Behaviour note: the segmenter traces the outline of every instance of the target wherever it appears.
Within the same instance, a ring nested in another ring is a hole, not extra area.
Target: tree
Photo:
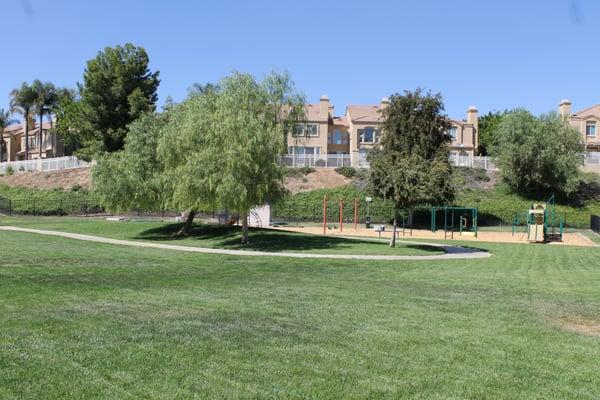
[[[505,110],[501,112],[497,111],[489,112],[484,115],[479,117],[478,128],[478,147],[477,151],[480,156],[488,156],[497,143],[497,130],[503,116],[514,111],[512,110]]]
[[[56,108],[59,101],[59,94],[55,86],[50,82],[43,83],[37,79],[33,81],[31,88],[36,92],[35,110],[39,117],[38,145],[40,158],[42,157],[43,145],[42,147],[43,133],[42,129],[43,127],[43,117],[46,115],[50,115]]]
[[[25,127],[25,160],[29,159],[29,140],[30,117],[34,109],[37,98],[37,94],[33,87],[25,82],[24,81],[20,88],[13,90],[10,95],[10,102],[11,112],[20,114],[23,116]]]
[[[180,104],[167,106],[163,113],[146,115],[130,125],[123,151],[101,157],[93,173],[94,184],[104,207],[114,210],[171,208],[188,211],[188,217],[180,233],[189,234],[196,210],[217,208],[237,211],[242,217],[243,244],[248,242],[247,216],[252,207],[276,200],[283,192],[283,172],[278,163],[278,157],[284,150],[284,134],[303,105],[303,98],[294,91],[289,74],[273,73],[258,83],[251,75],[235,73],[220,82],[194,94]]]
[[[168,181],[164,179],[164,164],[158,156],[157,151],[158,143],[170,115],[166,112],[158,114],[149,112],[130,124],[123,151],[103,155],[99,158],[97,166],[93,170],[94,189],[99,199],[100,204],[107,209],[118,212],[139,209],[150,211],[157,211],[164,210],[170,197],[170,191],[168,187]]]
[[[149,57],[144,49],[128,43],[123,46],[107,47],[88,63],[84,72],[83,83],[79,85],[79,96],[66,104],[71,109],[64,113],[59,129],[64,136],[70,136],[71,143],[78,143],[78,153],[82,158],[89,159],[101,153],[122,150],[128,125],[145,113],[154,112],[157,99],[157,89],[160,83],[159,72],[151,72],[148,67]]]
[[[451,200],[453,195],[450,179],[451,173],[448,144],[450,140],[448,133],[450,126],[448,119],[442,113],[444,109],[441,95],[428,93],[424,94],[420,88],[413,92],[407,91],[403,94],[395,94],[390,97],[390,103],[382,110],[382,133],[381,146],[369,153],[368,157],[371,168],[370,180],[375,193],[394,202],[396,210],[393,222],[393,233],[390,246],[395,247],[398,210],[403,209],[411,212],[418,204],[437,204]]]
[[[513,190],[525,194],[547,194],[555,192],[566,195],[572,194],[578,187],[580,180],[579,167],[584,163],[585,147],[581,135],[555,112],[536,117],[526,110],[520,109],[503,116],[497,131],[497,144],[493,149],[499,167],[504,180]]]
[[[302,108],[303,98],[295,92],[293,84],[288,74],[274,72],[258,83],[252,75],[237,73],[225,78],[218,84],[195,94],[176,107],[159,145],[159,155],[165,162],[166,178],[173,186],[172,206],[193,211],[203,207],[235,210],[242,216],[242,243],[248,243],[247,217],[251,208],[269,201],[274,201],[283,194],[283,174],[277,158],[284,151],[285,133],[296,119],[298,110]]]

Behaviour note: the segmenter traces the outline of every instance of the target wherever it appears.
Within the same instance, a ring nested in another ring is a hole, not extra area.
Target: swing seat
[[[476,236],[475,232],[465,231],[466,232],[461,232],[460,235],[463,236],[472,237],[476,237]]]

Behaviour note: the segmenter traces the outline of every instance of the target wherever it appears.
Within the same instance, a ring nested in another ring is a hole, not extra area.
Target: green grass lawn
[[[489,259],[391,262],[219,256],[117,246],[16,232],[0,232],[0,399],[166,398],[233,399],[414,399],[591,399],[600,398],[600,335],[600,300],[600,249],[562,246],[477,243],[493,253]],[[58,229],[59,221],[27,219],[20,226]],[[90,234],[101,234],[98,224],[82,225],[64,219],[75,231],[90,227]],[[115,224],[115,235],[131,236],[128,224]]]
[[[182,224],[157,221],[110,222],[104,219],[64,217],[16,217],[0,219],[0,224],[88,234],[119,239],[148,241],[201,247],[281,252],[282,251],[339,254],[398,255],[432,255],[445,254],[441,248],[399,242],[395,248],[390,248],[387,243],[370,240],[352,239],[336,237],[326,237],[297,233],[285,232],[266,229],[250,229],[250,244],[246,246],[241,245],[241,227],[196,224],[193,231],[189,236],[183,237],[176,235]]]

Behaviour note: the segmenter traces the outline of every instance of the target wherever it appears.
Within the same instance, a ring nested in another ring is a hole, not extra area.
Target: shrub
[[[0,184],[0,191],[3,197],[11,201],[11,211],[15,214],[42,215],[56,215],[71,214],[75,215],[102,211],[96,198],[85,189],[74,191],[63,191],[61,187],[51,190],[44,190],[14,187]]]
[[[343,166],[335,169],[336,172],[341,175],[347,178],[351,178],[357,175],[357,171],[355,168],[348,166]]]
[[[14,174],[14,170],[13,167],[9,165],[9,167],[8,165],[6,169],[6,173],[9,177],[10,176]]]
[[[579,168],[583,162],[585,149],[580,133],[555,113],[536,117],[527,111],[521,109],[503,116],[497,131],[497,145],[492,149],[504,180],[512,189],[520,193],[526,194],[554,192],[568,195],[575,192],[578,188],[580,175]]]

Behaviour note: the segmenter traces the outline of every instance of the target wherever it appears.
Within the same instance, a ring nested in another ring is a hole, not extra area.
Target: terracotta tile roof
[[[347,108],[347,114],[352,121],[359,122],[381,122],[381,116],[379,111],[380,109],[379,105],[348,105]]]
[[[309,121],[326,121],[328,117],[321,117],[319,113],[319,104],[307,104],[305,106],[306,120]]]
[[[578,118],[582,118],[589,115],[592,115],[600,117],[600,103],[595,105],[587,108],[576,112],[571,115],[573,117]]]
[[[10,125],[4,129],[4,134],[19,135],[24,134],[24,127],[23,123],[19,123],[21,124],[16,124]],[[44,122],[42,126],[44,130],[50,129],[51,126],[49,122]],[[30,128],[29,134],[32,134],[34,132],[38,132],[38,130],[37,126],[31,129]]]
[[[332,122],[333,125],[337,126],[341,126],[348,127],[349,125],[346,117],[333,117]]]

